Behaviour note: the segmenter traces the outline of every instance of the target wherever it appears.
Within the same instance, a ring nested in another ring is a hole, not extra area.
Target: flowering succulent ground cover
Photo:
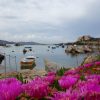
[[[98,62],[94,62],[80,66],[77,67],[73,69],[68,69],[62,68],[58,71],[56,73],[52,72],[49,72],[46,76],[42,77],[35,77],[34,79],[27,83],[23,82],[22,76],[15,78],[8,78],[0,80],[0,100],[100,100],[100,61],[96,61]]]

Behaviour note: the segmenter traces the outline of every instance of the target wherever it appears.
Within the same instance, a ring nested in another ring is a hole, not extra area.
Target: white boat
[[[36,65],[35,61],[36,57],[32,56],[28,56],[24,58],[20,61],[21,69],[29,69],[35,67]]]

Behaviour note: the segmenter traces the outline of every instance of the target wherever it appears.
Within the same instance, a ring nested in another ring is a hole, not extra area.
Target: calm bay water
[[[18,71],[19,69],[20,71],[20,63],[21,59],[27,56],[33,55],[33,56],[37,57],[36,60],[36,68],[39,69],[43,69],[45,68],[44,65],[45,67],[44,63],[44,59],[47,59],[51,61],[55,62],[59,65],[63,67],[74,67],[80,64],[81,64],[81,63],[86,55],[84,54],[79,55],[77,56],[73,56],[69,54],[66,54],[65,51],[66,46],[65,48],[60,47],[55,49],[50,48],[49,49],[47,45],[33,45],[29,46],[31,45],[25,46],[27,45],[23,46],[13,46],[13,45],[10,47],[0,47],[0,52],[7,54],[5,55],[9,55],[11,56],[9,61],[9,56],[6,56],[6,64],[8,69],[10,70],[13,69],[11,70],[16,70],[16,66]],[[26,47],[32,47],[32,51],[28,52],[25,54],[23,54],[23,49]],[[13,57],[17,56],[16,57],[17,67],[15,64],[15,58]],[[4,64],[4,60],[2,63],[2,67]],[[13,51],[15,52],[12,52]]]

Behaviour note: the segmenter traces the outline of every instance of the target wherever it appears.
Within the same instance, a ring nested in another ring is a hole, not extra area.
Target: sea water
[[[51,49],[53,48],[51,47],[55,45],[50,45],[50,48],[48,48],[48,45],[29,45],[17,46],[11,45],[11,47],[4,47],[0,46],[0,53],[5,53],[6,57],[6,64],[7,70],[11,71],[12,70],[21,70],[20,67],[20,62],[22,58],[29,56],[35,56],[36,58],[36,68],[39,69],[43,69],[45,68],[44,59],[51,60],[49,61],[54,62],[58,64],[59,66],[68,68],[71,67],[75,67],[80,65],[85,57],[87,56],[86,54],[82,54],[73,56],[71,54],[67,54],[65,53],[66,45],[65,48],[63,48],[60,46],[55,49]],[[32,49],[32,51],[31,51],[27,50],[29,51],[25,54],[23,53],[23,49],[26,47],[31,47]],[[1,65],[2,67],[5,66],[5,61],[3,61]],[[16,56],[16,60],[15,58]]]

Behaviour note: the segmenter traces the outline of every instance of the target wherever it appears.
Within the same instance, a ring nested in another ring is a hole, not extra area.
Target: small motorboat
[[[23,54],[26,54],[27,50],[25,49],[23,49]]]
[[[21,65],[21,69],[32,69],[36,66],[35,59],[37,57],[31,56],[27,56],[27,57],[22,59],[20,63]]]
[[[52,47],[52,49],[56,49],[56,47]]]

